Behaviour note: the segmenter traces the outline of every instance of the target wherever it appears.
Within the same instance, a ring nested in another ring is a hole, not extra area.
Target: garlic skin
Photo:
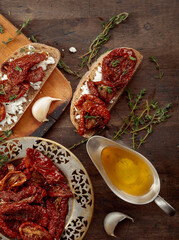
[[[134,221],[132,217],[131,219],[131,217],[120,212],[112,212],[108,214],[107,214],[104,220],[104,228],[107,234],[114,237],[116,237],[118,236],[115,236],[114,231],[118,223],[122,221],[127,218],[128,219],[130,219],[133,223]]]
[[[47,114],[48,112],[52,101],[62,101],[61,99],[49,97],[43,97],[39,99],[34,103],[34,104],[32,108],[32,114],[35,119],[40,122],[43,122],[48,121],[47,116]]]

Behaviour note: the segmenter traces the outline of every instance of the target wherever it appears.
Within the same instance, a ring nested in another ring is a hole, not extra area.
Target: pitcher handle
[[[154,200],[157,205],[167,214],[171,216],[173,216],[175,214],[176,210],[168,203],[160,196],[159,195],[154,199],[156,200]]]

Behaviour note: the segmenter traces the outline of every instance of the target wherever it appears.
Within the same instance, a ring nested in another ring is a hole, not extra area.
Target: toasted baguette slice
[[[5,60],[5,62],[11,61],[21,57],[28,54],[35,52],[46,52],[48,55],[48,57],[53,57],[55,63],[51,64],[48,64],[46,70],[44,70],[44,76],[41,82],[40,87],[41,88],[35,89],[31,86],[28,91],[23,97],[25,97],[27,101],[23,103],[22,102],[22,106],[23,110],[17,113],[15,114],[17,115],[10,115],[13,116],[17,116],[15,123],[12,119],[12,123],[8,124],[7,121],[3,126],[0,121],[0,131],[6,131],[12,129],[22,116],[33,100],[39,92],[42,87],[46,81],[57,65],[60,58],[60,54],[59,50],[50,46],[48,46],[44,44],[34,43],[30,43],[30,44],[23,46],[19,49],[15,51],[12,55]],[[6,103],[3,103],[5,106],[6,108]],[[4,74],[0,71],[0,74]],[[3,119],[2,123],[4,121]],[[1,77],[0,79],[1,81]]]
[[[96,72],[99,66],[102,67],[103,58],[107,56],[110,52],[105,53],[98,58],[96,62],[93,63],[88,72],[85,73],[85,74],[80,81],[74,93],[73,98],[71,103],[70,114],[71,121],[77,130],[79,127],[78,119],[76,119],[76,116],[80,114],[79,113],[75,107],[75,105],[78,101],[79,100],[82,93],[82,91],[81,87],[89,80],[93,80],[96,74]],[[118,100],[119,98],[122,94],[126,86],[125,87],[117,91],[113,99],[112,103],[108,103],[106,106],[109,111],[111,110],[111,109],[115,104]],[[134,74],[141,62],[143,58],[143,56],[136,50],[131,48],[123,47],[124,48],[133,50],[134,54],[135,53],[137,60],[133,74]],[[93,130],[88,130],[83,136],[87,138],[88,138],[95,134],[97,132]]]

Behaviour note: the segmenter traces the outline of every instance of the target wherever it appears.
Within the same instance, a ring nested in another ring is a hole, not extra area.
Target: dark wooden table
[[[120,25],[111,31],[111,38],[102,49],[102,52],[114,48],[122,46],[132,47],[140,51],[144,57],[142,64],[129,85],[133,93],[137,93],[143,88],[147,89],[146,98],[158,100],[162,107],[167,103],[172,103],[171,118],[166,122],[161,124],[154,128],[153,132],[145,144],[138,151],[144,155],[154,164],[160,176],[161,184],[161,190],[160,194],[173,206],[178,210],[179,192],[179,176],[178,151],[179,147],[178,122],[178,97],[179,88],[177,76],[179,72],[179,1],[175,0],[146,0],[142,1],[138,0],[122,0],[116,1],[94,0],[50,0],[21,0],[17,1],[5,0],[0,2],[0,12],[17,27],[25,20],[29,17],[31,20],[29,26],[23,31],[25,35],[29,37],[33,34],[39,42],[49,44],[56,47],[60,50],[64,49],[64,56],[63,60],[73,69],[77,69],[80,62],[78,57],[86,52],[90,43],[102,30],[101,23],[101,19],[107,20],[111,17],[121,12],[125,11],[131,13],[126,22]],[[89,158],[86,151],[85,145],[81,145],[76,149],[72,151],[81,161],[87,170],[93,183],[95,199],[94,215],[89,229],[84,239],[92,240],[113,239],[104,232],[103,225],[103,221],[106,214],[112,211],[121,211],[131,216],[135,219],[135,223],[127,222],[119,224],[117,231],[119,239],[138,240],[175,240],[179,239],[179,227],[178,212],[174,217],[169,217],[164,213],[153,203],[140,206],[127,203],[116,197],[105,184],[103,180]],[[59,142],[67,148],[83,139],[75,132],[70,120],[68,107],[58,121],[48,132],[44,137]],[[127,116],[129,110],[126,103],[126,97],[124,93],[111,112],[111,120],[107,128],[102,135],[106,137],[112,138],[114,131],[118,129],[122,122],[121,119]],[[164,75],[163,79],[155,79],[154,77],[157,73],[154,64],[148,60],[151,55],[155,56],[159,62]],[[74,91],[79,81],[74,77],[64,73],[67,79],[69,80]],[[68,50],[72,45],[77,49],[77,53],[73,54]],[[125,144],[130,145],[130,141],[129,137],[122,140]]]

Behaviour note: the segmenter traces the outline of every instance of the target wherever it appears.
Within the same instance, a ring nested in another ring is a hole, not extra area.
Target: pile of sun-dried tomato
[[[12,238],[27,240],[40,239],[46,240],[47,239],[59,239],[63,231],[65,223],[65,219],[68,211],[68,201],[73,195],[66,183],[64,177],[57,167],[53,163],[51,160],[36,149],[28,148],[26,157],[17,165],[12,163],[6,164],[0,171],[0,231],[5,235]]]

